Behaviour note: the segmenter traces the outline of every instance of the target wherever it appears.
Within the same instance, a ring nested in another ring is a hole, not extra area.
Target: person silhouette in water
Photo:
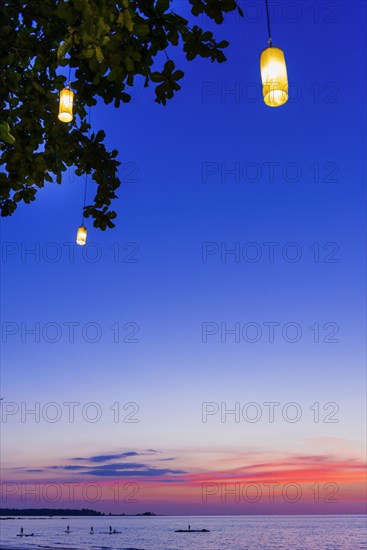
[[[93,525],[90,530],[90,534],[94,534],[94,532]]]
[[[191,530],[191,526],[189,524],[188,526],[188,530],[190,531]]]

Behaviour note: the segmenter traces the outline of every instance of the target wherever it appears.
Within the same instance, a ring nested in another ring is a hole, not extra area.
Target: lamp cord
[[[82,224],[84,227],[84,221],[85,217],[84,213],[86,205],[87,189],[88,178],[88,174],[86,172],[85,177],[84,196],[83,205]],[[89,126],[88,135],[90,135],[90,108],[89,106],[88,119],[88,124]]]
[[[87,186],[87,172],[85,175],[84,198],[83,203],[82,219],[82,221],[81,225],[84,226],[84,221],[85,217],[84,213],[86,205]]]
[[[266,10],[267,19],[268,37],[268,42],[270,48],[272,45],[272,41],[270,25],[270,20],[269,11],[268,0],[265,0]]]

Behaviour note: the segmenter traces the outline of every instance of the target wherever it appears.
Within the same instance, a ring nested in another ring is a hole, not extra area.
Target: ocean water
[[[0,548],[5,549],[15,548],[33,550],[41,548],[91,550],[136,550],[245,550],[302,549],[349,550],[366,549],[366,516],[224,516],[164,517],[92,517],[40,518],[30,517],[0,521]],[[192,529],[209,529],[211,533],[174,533],[175,529],[186,529],[190,523]],[[25,533],[34,533],[33,537],[16,537],[22,526]],[[121,533],[110,535],[108,531],[110,525]],[[94,527],[94,535],[89,534],[90,526]],[[64,533],[69,524],[71,533]]]

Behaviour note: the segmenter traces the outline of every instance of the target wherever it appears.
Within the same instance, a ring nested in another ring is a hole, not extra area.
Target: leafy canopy
[[[0,64],[1,72],[0,95],[0,146],[1,150],[0,203],[2,216],[9,216],[15,211],[19,202],[29,203],[35,199],[36,192],[48,182],[62,183],[62,172],[74,165],[77,175],[91,174],[96,184],[94,203],[85,207],[84,216],[94,218],[93,225],[103,230],[114,225],[112,220],[117,216],[110,206],[119,186],[117,150],[108,151],[103,142],[105,135],[103,130],[92,134],[88,116],[88,108],[95,105],[100,97],[106,104],[113,103],[117,107],[131,100],[130,92],[136,77],[144,78],[144,86],[155,85],[155,101],[163,105],[181,88],[179,83],[184,74],[169,57],[166,50],[176,46],[182,48],[188,60],[192,60],[198,56],[219,62],[226,61],[223,49],[228,45],[227,41],[216,42],[213,33],[195,25],[191,29],[187,20],[171,10],[170,0],[2,0],[0,7]],[[204,15],[219,24],[223,22],[225,12],[236,10],[243,15],[235,0],[188,0],[194,17]],[[68,84],[67,73],[72,75],[71,87],[76,93],[73,122],[68,125],[57,119],[59,91]],[[161,71],[155,70],[162,52],[166,53]]]

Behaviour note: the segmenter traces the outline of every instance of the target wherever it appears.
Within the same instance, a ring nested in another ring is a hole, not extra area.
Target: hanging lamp
[[[271,107],[278,107],[284,104],[288,101],[288,84],[287,71],[284,54],[283,50],[272,45],[268,0],[265,0],[268,31],[268,47],[261,52],[260,59],[260,67],[262,83],[262,91],[265,104]]]
[[[58,117],[60,121],[65,122],[71,122],[73,119],[73,111],[74,93],[71,89],[69,84],[60,92],[59,107],[59,112]]]
[[[84,215],[86,204],[87,187],[88,179],[87,173],[86,172],[85,177],[84,193],[83,208],[83,212],[81,225],[78,228],[77,234],[76,241],[77,244],[83,246],[86,244],[87,236],[87,230],[84,224],[84,219],[85,219]]]
[[[87,230],[83,223],[82,224],[82,225],[78,227],[76,242],[77,244],[82,246],[86,244],[87,236]]]

